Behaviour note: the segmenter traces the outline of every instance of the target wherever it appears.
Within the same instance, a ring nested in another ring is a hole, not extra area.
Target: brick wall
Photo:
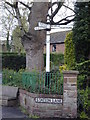
[[[40,94],[36,94],[30,93],[24,90],[20,90],[20,94],[19,99],[20,97],[19,101],[20,99],[20,105],[24,107],[27,111],[29,114],[42,117],[42,118],[45,117],[43,118],[50,117],[61,117],[62,115],[62,107],[63,107],[61,102],[61,104],[57,104],[43,103],[37,103],[35,100],[35,98],[51,98],[55,99],[53,98],[57,99],[60,98],[58,99],[62,99],[64,98],[60,95],[54,95]]]
[[[56,44],[56,53],[63,53],[64,55],[65,48],[65,44],[63,43],[61,44]],[[50,51],[52,54],[52,47],[53,45],[51,43],[50,47]],[[44,47],[44,53],[46,53],[46,44]]]
[[[28,112],[29,114],[38,116],[46,118],[47,117],[51,117],[68,118],[76,118],[77,116],[77,76],[78,72],[76,71],[64,71],[63,74],[64,74],[63,91],[63,96],[59,95],[55,95],[39,94],[35,94],[28,92],[24,90],[19,90],[20,95],[19,96],[20,105],[24,107]],[[38,103],[34,100],[37,98],[47,98],[58,99],[62,99],[62,103],[59,104],[55,103],[57,104],[47,103]]]
[[[63,53],[64,55],[65,48],[65,44],[57,44],[56,47],[56,52],[59,53]]]

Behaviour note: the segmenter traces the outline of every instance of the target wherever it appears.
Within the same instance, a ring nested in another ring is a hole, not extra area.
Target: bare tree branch
[[[14,5],[6,1],[5,3],[12,7],[14,7]]]
[[[63,4],[63,6],[69,9],[75,13],[76,13],[73,9]]]
[[[23,25],[21,19],[21,17],[18,6],[18,2],[16,2],[14,3],[16,14],[18,21],[19,26],[21,31],[22,37],[25,33],[25,29],[24,31]]]
[[[52,15],[51,14],[50,18],[51,25],[65,25],[69,23],[74,20],[74,18],[70,19],[68,18],[73,17],[74,17],[76,13],[73,9],[63,4],[65,3],[62,2],[56,2],[52,3],[50,7],[51,8],[51,12],[52,11],[52,7],[55,5],[59,5],[58,6],[55,10],[56,11],[52,12]],[[58,12],[60,10],[61,6],[63,6],[69,9],[75,13],[74,15],[66,16],[66,17],[62,19],[57,22],[53,22],[55,21],[53,20],[55,16]]]
[[[74,17],[75,15],[76,14],[69,16],[68,16],[55,23],[56,24],[60,24],[60,22],[65,21],[71,21],[67,18]]]
[[[56,3],[53,3],[51,7],[56,4],[58,5],[58,6],[54,12],[53,12],[51,16],[50,17],[52,21],[54,17],[56,14],[57,14],[63,3],[59,2],[54,2]]]
[[[31,7],[30,7],[24,3],[23,2],[19,2],[26,7],[30,10],[31,10]]]
[[[62,22],[57,24],[57,22],[55,22],[51,25],[66,25],[73,21],[74,21],[75,18],[73,18],[70,20],[67,19],[65,23],[65,20],[62,24]]]
[[[16,18],[18,17],[16,16],[5,6],[4,6],[10,14]]]

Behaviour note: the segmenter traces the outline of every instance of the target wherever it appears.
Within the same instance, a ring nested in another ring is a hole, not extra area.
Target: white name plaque
[[[49,98],[35,98],[35,102],[38,103],[43,103],[56,104],[62,104],[62,99]]]

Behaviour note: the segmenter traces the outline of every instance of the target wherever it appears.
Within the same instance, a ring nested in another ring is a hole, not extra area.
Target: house
[[[50,52],[52,53],[56,53],[54,52],[59,53],[63,53],[64,55],[65,47],[64,40],[65,40],[67,33],[71,32],[69,31],[60,31],[62,32],[51,33],[51,37],[50,46]],[[44,53],[46,53],[46,43],[44,46]]]
[[[69,31],[71,30],[67,31],[63,31],[54,33],[51,33],[51,37],[50,46],[50,52],[53,53],[63,53],[64,55],[65,47],[64,40],[65,40],[67,33],[71,32]],[[8,51],[7,50],[6,45],[6,41],[5,40],[1,42],[2,50],[4,52]],[[12,43],[11,50],[12,48],[11,52],[14,52],[15,51],[15,47]],[[44,53],[46,53],[46,43],[44,46]]]

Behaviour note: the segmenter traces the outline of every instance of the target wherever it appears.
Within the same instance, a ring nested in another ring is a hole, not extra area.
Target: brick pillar
[[[63,117],[66,118],[70,118],[68,117],[73,118],[77,118],[77,79],[78,71],[63,71],[64,78],[63,89]]]

